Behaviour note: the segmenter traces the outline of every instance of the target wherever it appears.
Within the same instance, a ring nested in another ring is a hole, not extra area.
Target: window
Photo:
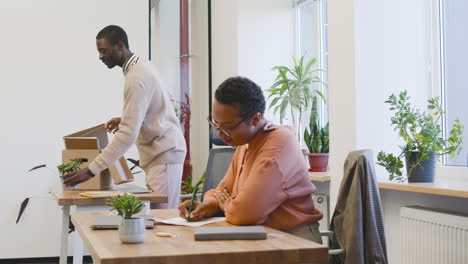
[[[462,1],[440,0],[439,5],[440,49],[440,59],[441,65],[440,69],[441,77],[441,96],[446,112],[444,120],[444,132],[448,132],[448,128],[452,126],[454,120],[458,118],[465,126],[463,148],[460,154],[454,158],[444,157],[443,164],[450,166],[467,166],[468,150],[468,110],[466,106],[466,101],[468,98],[468,90],[467,83],[465,78],[468,74],[468,67],[465,62],[468,61],[468,35],[466,29],[468,25],[468,16],[465,15],[468,8],[468,1]]]
[[[296,57],[304,56],[306,61],[315,57],[319,62],[317,67],[322,69],[325,71],[320,73],[321,80],[325,83],[328,83],[327,78],[328,59],[327,46],[327,21],[326,0],[299,0],[295,2],[296,32]],[[321,107],[322,121],[326,123],[328,120],[328,110],[326,106],[322,104]],[[326,86],[320,86],[319,88],[323,94],[327,97],[327,91]]]

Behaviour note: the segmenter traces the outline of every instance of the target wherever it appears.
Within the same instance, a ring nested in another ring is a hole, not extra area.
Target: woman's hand
[[[230,194],[227,190],[227,189],[222,190],[224,191],[217,191],[215,192],[215,196],[218,202],[220,210],[224,212],[224,210],[225,202],[230,198]]]
[[[195,201],[194,202],[192,207],[192,211],[189,215],[190,200],[185,200],[187,201],[182,202],[178,208],[180,217],[187,219],[190,215],[190,221],[198,221],[203,219],[209,217],[216,215],[219,211],[219,207],[217,206],[216,202],[209,200],[207,200],[202,203]]]

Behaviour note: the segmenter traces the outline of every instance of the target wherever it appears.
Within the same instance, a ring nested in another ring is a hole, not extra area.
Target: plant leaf
[[[24,199],[20,206],[20,208],[18,216],[16,222],[17,225],[21,217],[29,202],[30,198],[28,197]]]
[[[28,171],[28,173],[34,170],[45,167],[47,166],[44,164],[40,165],[39,165],[32,168]]]

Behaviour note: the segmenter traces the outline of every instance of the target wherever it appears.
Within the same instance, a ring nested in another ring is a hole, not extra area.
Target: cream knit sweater
[[[180,126],[179,121],[175,114],[174,107],[167,92],[162,86],[156,68],[150,61],[146,60],[140,59],[138,63],[131,65],[125,76],[124,99],[123,111],[119,128],[110,143],[94,161],[89,164],[89,169],[96,175],[113,164],[135,143],[139,152],[140,160],[140,165],[146,172],[149,167],[156,165],[171,164],[183,164],[186,153],[186,144]]]

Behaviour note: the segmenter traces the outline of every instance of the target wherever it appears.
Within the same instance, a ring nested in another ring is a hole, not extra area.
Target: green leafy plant
[[[441,124],[442,115],[445,113],[439,101],[439,97],[434,97],[427,100],[427,113],[413,107],[409,101],[410,97],[405,90],[398,95],[393,94],[384,102],[390,105],[390,110],[395,112],[391,120],[391,124],[397,132],[399,136],[403,138],[405,144],[399,148],[403,151],[398,155],[388,154],[382,151],[378,153],[378,164],[384,167],[390,173],[389,178],[391,180],[395,179],[401,182],[407,178],[402,175],[403,162],[402,158],[406,155],[412,152],[419,152],[418,158],[415,163],[409,170],[410,173],[416,166],[420,166],[421,162],[429,159],[430,152],[439,156],[448,154],[452,157],[460,153],[464,127],[462,123],[456,118],[448,134],[446,140],[443,136]]]
[[[324,70],[318,69],[313,69],[313,67],[318,61],[314,58],[310,59],[306,64],[304,61],[304,57],[303,56],[298,59],[294,58],[294,65],[291,69],[285,66],[276,66],[272,69],[278,72],[278,74],[273,85],[269,89],[265,90],[271,94],[267,98],[273,98],[269,106],[270,110],[272,107],[275,115],[279,111],[280,121],[281,125],[286,115],[286,110],[289,108],[294,127],[298,128],[298,138],[300,134],[300,129],[298,127],[302,119],[302,114],[306,108],[307,109],[312,98],[317,94],[325,101],[324,95],[318,90],[313,88],[314,84],[324,85],[318,73]],[[296,121],[295,115],[295,111],[297,111],[298,117]]]
[[[133,195],[131,194],[125,193],[122,195],[118,195],[114,197],[109,198],[106,203],[112,208],[109,210],[116,210],[120,216],[124,219],[129,219],[135,214],[139,213],[144,207],[144,203]]]
[[[74,172],[80,169],[81,164],[87,161],[86,159],[71,159],[70,161],[64,164],[58,165],[57,167],[60,174],[60,176],[62,176],[66,174]]]
[[[312,103],[312,107],[308,130],[307,127],[304,132],[304,140],[308,149],[310,153],[329,153],[329,125],[328,123],[324,126],[321,125],[321,121],[319,117],[318,109],[317,105],[318,103],[317,97],[314,97]]]
[[[197,189],[197,191],[202,189],[199,187],[203,184],[205,177],[206,173],[206,171],[194,186],[193,183],[193,179],[191,174],[187,179],[187,181],[182,181],[182,185],[181,194],[192,194],[196,188]]]

